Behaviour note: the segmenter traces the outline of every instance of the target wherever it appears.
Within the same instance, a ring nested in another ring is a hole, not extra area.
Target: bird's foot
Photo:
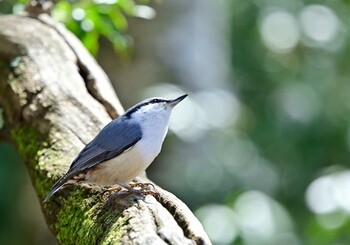
[[[156,199],[159,195],[159,194],[154,185],[155,184],[149,183],[133,183],[129,185],[132,187],[132,192],[134,192],[141,195],[151,195],[155,197]],[[135,189],[135,187],[137,188],[139,189]]]
[[[123,186],[125,189],[124,185],[117,184],[112,186],[111,186],[108,188],[103,192],[103,196],[109,200],[112,196],[120,195],[123,194],[124,194],[128,191],[122,191]]]
[[[154,184],[150,183],[134,183],[130,184],[118,183],[118,184],[113,186],[109,188],[105,191],[104,195],[108,194],[109,197],[117,195],[120,195],[128,193],[132,193],[140,195],[151,195],[155,197],[156,197],[160,194],[156,191]],[[123,192],[122,188],[126,189]]]
[[[135,192],[142,195],[151,195],[155,197],[157,197],[159,194],[154,185],[155,184],[149,183],[143,183],[139,182],[137,183],[133,183],[129,184],[130,188],[131,186],[132,188],[131,192]],[[139,189],[135,189],[135,187],[137,188]]]
[[[149,189],[155,190],[155,188],[154,184],[150,183],[146,183],[148,182],[144,183],[139,182],[137,183],[132,183],[128,185],[134,189],[134,187],[138,187],[142,190],[148,190],[146,189],[151,190]]]
[[[110,187],[105,190],[105,192],[110,193],[118,192],[123,188],[119,185],[114,185]]]

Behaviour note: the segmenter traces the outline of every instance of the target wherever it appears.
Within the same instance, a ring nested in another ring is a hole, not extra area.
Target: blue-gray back
[[[133,122],[124,116],[122,116],[107,124],[99,133],[79,154],[73,162],[67,174],[75,172],[80,172],[96,165],[97,164],[115,157],[134,145],[140,140],[142,136],[142,132],[140,126],[134,122]]]

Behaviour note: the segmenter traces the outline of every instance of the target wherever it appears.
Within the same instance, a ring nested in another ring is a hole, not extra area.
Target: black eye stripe
[[[146,106],[150,104],[158,103],[163,102],[168,102],[168,100],[162,99],[152,99],[152,100],[142,103],[128,111],[125,115],[126,117],[130,118],[131,114],[135,112],[141,108],[141,107]]]
[[[148,103],[148,104],[155,103],[165,102],[166,100],[157,99],[153,99],[153,100]]]

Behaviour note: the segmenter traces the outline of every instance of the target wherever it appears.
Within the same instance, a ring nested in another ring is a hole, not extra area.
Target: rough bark
[[[1,137],[12,140],[25,162],[38,197],[49,228],[61,244],[211,244],[200,223],[183,203],[173,195],[157,186],[157,190],[160,194],[157,199],[150,195],[144,196],[124,194],[107,202],[101,186],[77,185],[63,189],[48,202],[43,204],[42,201],[52,185],[69,167],[70,163],[82,147],[93,138],[100,129],[114,117],[118,116],[123,110],[110,84],[106,75],[77,39],[61,25],[55,22],[46,14],[38,14],[34,16],[25,15],[17,16],[0,16],[0,106],[4,112],[5,124],[1,131]]]

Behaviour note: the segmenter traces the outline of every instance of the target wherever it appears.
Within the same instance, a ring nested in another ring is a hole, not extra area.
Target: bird
[[[139,175],[144,172],[147,168],[160,153],[164,139],[167,133],[172,110],[176,105],[189,95],[185,94],[175,99],[169,100],[163,98],[155,97],[146,99],[129,108],[124,114],[113,120],[109,123],[84,147],[73,161],[69,169],[53,186],[51,190],[47,195],[43,202],[48,201],[50,197],[66,185],[78,182],[85,182],[108,186],[120,186],[132,191],[134,189],[128,184]]]

